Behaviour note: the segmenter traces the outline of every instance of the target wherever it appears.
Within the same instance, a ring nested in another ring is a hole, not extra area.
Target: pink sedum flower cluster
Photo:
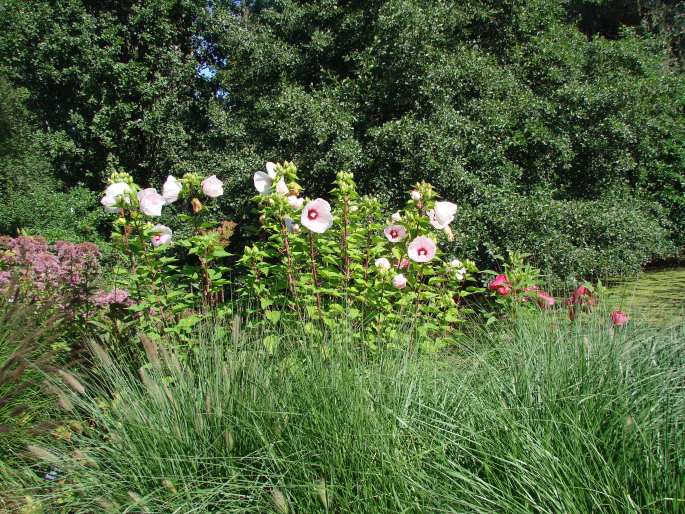
[[[105,291],[101,290],[95,293],[92,298],[93,304],[100,308],[111,307],[109,306],[127,307],[133,305],[133,301],[130,297],[129,292],[125,289],[118,288],[110,291]]]
[[[14,280],[31,301],[52,304],[71,314],[80,306],[88,301],[89,288],[100,271],[99,261],[101,253],[94,243],[75,243],[60,241],[51,246],[43,238],[37,237],[21,236],[16,238],[0,237],[0,265],[1,270],[0,286],[6,286]]]

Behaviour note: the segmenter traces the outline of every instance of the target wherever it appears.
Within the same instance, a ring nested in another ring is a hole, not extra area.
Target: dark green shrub
[[[602,278],[638,272],[645,264],[673,253],[674,248],[669,239],[668,227],[663,210],[657,205],[629,197],[588,201],[574,200],[569,201],[555,200],[545,193],[531,196],[506,195],[489,202],[480,209],[468,209],[465,213],[464,233],[457,235],[457,244],[465,248],[464,253],[479,253],[482,260],[490,260],[489,254],[504,254],[508,249],[531,253],[531,263],[550,276],[571,280],[583,277]],[[483,232],[491,235],[486,242],[482,237]]]

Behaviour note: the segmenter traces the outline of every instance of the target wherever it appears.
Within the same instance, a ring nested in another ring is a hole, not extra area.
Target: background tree
[[[665,42],[620,26],[614,39],[588,36],[571,22],[565,3],[533,0],[451,2],[408,0],[323,2],[275,1],[245,17],[234,3],[216,4],[214,14],[221,28],[208,38],[218,71],[213,82],[224,92],[224,109],[240,118],[257,153],[274,160],[286,155],[297,160],[312,194],[325,194],[337,169],[354,170],[365,190],[380,193],[393,206],[416,180],[431,180],[443,194],[461,205],[462,230],[453,250],[486,261],[505,248],[533,251],[535,262],[558,274],[600,275],[632,269],[672,251],[669,230],[681,244],[683,181],[683,77],[667,65],[669,56]]]
[[[7,67],[11,87],[27,89],[26,105],[40,124],[48,164],[67,185],[85,184],[97,191],[110,170],[124,167],[140,182],[158,184],[162,176],[190,171],[219,175],[226,181],[225,215],[249,220],[252,175],[267,160],[295,159],[310,195],[327,195],[337,170],[354,171],[363,192],[378,193],[392,208],[417,180],[430,180],[445,197],[460,203],[461,231],[452,250],[488,264],[506,248],[533,252],[533,262],[558,275],[600,275],[636,270],[645,263],[672,255],[685,235],[685,164],[684,81],[677,62],[677,8],[659,0],[640,4],[625,0],[471,0],[464,2],[413,0],[336,1],[332,0],[169,0],[109,2],[78,0],[38,0],[30,5],[16,0],[0,0],[0,63]]]
[[[9,69],[11,82],[29,90],[28,107],[36,114],[43,130],[50,136],[51,156],[57,175],[71,185],[82,182],[97,189],[110,168],[123,167],[138,177],[158,176],[181,167],[201,144],[193,135],[205,130],[203,112],[207,94],[205,82],[198,74],[198,39],[206,15],[205,2],[199,0],[107,1],[66,0],[25,2],[18,0],[3,0],[0,5],[0,61]]]

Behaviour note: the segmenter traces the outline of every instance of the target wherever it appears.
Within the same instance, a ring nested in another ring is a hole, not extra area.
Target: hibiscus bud
[[[410,193],[410,196],[413,201],[417,202],[421,200],[422,196],[420,192],[416,190],[412,190]]]
[[[259,216],[258,221],[260,225],[264,225],[266,219],[264,214],[263,214]]]
[[[380,271],[384,272],[390,269],[391,265],[388,259],[383,257],[384,258],[379,258],[375,260],[375,265]]]
[[[295,195],[291,195],[287,197],[287,199],[288,203],[291,208],[295,210],[298,210],[302,208],[304,203],[304,199],[300,198]]]
[[[392,214],[391,218],[393,222],[397,222],[401,220],[401,215],[399,211]]]
[[[452,259],[449,263],[449,266],[456,269],[456,268],[460,268],[463,266],[462,262],[458,259],[454,258],[456,259]]]
[[[200,212],[203,208],[203,205],[199,199],[195,198],[194,197],[191,201],[191,205],[193,213],[196,214]]]
[[[398,274],[393,278],[392,283],[395,288],[399,289],[403,289],[407,285],[407,281],[406,277],[402,274]]]
[[[281,178],[278,182],[276,186],[276,192],[286,197],[289,193],[289,189],[283,178]]]
[[[358,211],[358,206],[354,205],[350,207],[350,212],[352,212],[353,213]]]

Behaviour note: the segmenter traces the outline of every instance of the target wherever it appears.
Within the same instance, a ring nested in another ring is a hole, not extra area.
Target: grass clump
[[[62,482],[21,492],[50,506],[59,504],[73,512],[496,512],[679,512],[685,506],[683,429],[685,421],[683,330],[644,333],[638,328],[611,331],[600,318],[586,318],[571,325],[550,313],[523,315],[501,330],[474,336],[471,348],[443,359],[388,352],[370,359],[350,349],[342,330],[315,341],[294,331],[289,347],[271,355],[260,342],[266,334],[212,329],[199,334],[196,349],[185,361],[146,340],[147,362],[136,374],[116,355],[96,348],[96,374],[84,398],[72,397],[84,419],[68,443],[47,448],[62,461]]]

